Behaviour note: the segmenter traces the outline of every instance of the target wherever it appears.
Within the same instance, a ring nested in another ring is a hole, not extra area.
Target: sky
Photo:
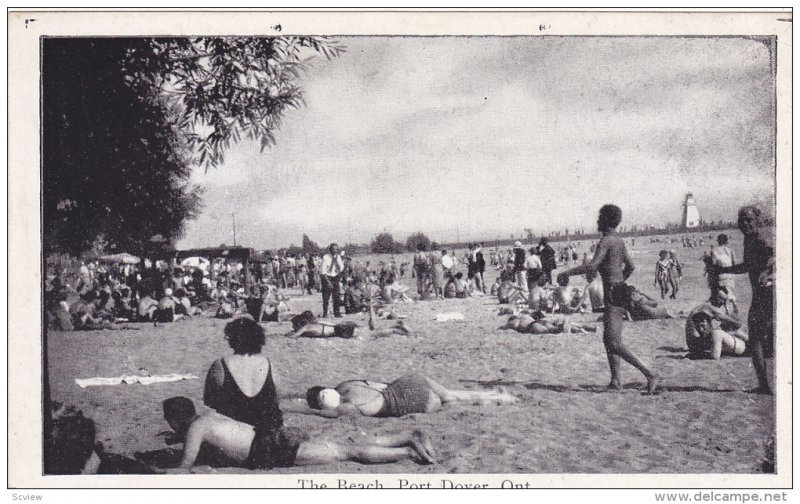
[[[198,219],[189,223],[179,248],[233,244],[232,221],[235,212],[237,245],[272,249],[301,243],[303,233],[318,243],[367,243],[378,233],[388,231],[400,242],[417,230],[440,242],[520,237],[527,227],[537,234],[568,228],[594,231],[598,207],[611,202],[623,208],[623,226],[679,222],[684,194],[694,193],[702,218],[734,220],[738,206],[754,201],[770,201],[774,196],[774,85],[768,44],[744,38],[618,37],[356,37],[339,39],[347,51],[337,59],[313,58],[303,79],[305,107],[287,112],[273,146],[262,153],[257,142],[244,141],[231,147],[221,167],[195,170],[192,181],[205,187],[204,210]]]

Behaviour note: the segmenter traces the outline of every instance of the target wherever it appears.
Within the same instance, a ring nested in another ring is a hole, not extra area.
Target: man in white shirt
[[[324,255],[320,271],[321,275],[321,286],[323,302],[323,318],[327,317],[329,300],[333,296],[333,309],[335,317],[341,317],[340,278],[344,268],[344,263],[339,251],[338,244],[332,243],[329,247],[329,252]]]
[[[525,261],[525,267],[527,275],[527,281],[529,286],[534,285],[538,280],[542,267],[541,259],[536,248],[531,248],[528,256]]]
[[[443,249],[441,252],[442,256],[441,262],[444,270],[445,277],[448,277],[454,273],[455,261],[452,256],[447,254],[447,251]]]

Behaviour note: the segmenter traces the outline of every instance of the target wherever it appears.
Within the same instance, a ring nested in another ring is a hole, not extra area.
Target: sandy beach
[[[388,382],[408,371],[420,372],[451,388],[482,389],[502,386],[521,400],[512,406],[453,405],[431,414],[418,414],[397,418],[324,418],[287,414],[284,422],[330,439],[358,439],[366,433],[422,429],[430,435],[438,453],[438,464],[421,467],[410,461],[374,466],[346,463],[275,470],[271,473],[758,473],[776,419],[774,398],[744,392],[757,384],[749,357],[725,358],[719,361],[685,359],[684,319],[624,323],[624,341],[663,377],[659,396],[645,396],[643,376],[623,362],[623,391],[608,391],[609,372],[600,332],[587,334],[527,335],[497,329],[505,322],[496,299],[488,296],[397,305],[413,335],[359,340],[286,339],[290,323],[264,323],[268,336],[265,349],[281,391],[303,394],[309,386],[331,384],[360,377]],[[193,399],[202,412],[203,381],[212,360],[231,353],[222,335],[226,320],[197,317],[171,324],[130,324],[131,331],[49,332],[51,398],[76,405],[97,422],[98,436],[108,451],[146,460],[162,468],[175,462],[175,454],[157,434],[169,428],[162,416],[161,401],[180,394]],[[705,248],[686,249],[677,244],[652,243],[645,236],[629,247],[637,268],[630,282],[655,299],[659,296],[652,277],[658,249],[675,248],[683,264],[684,280],[677,300],[664,301],[673,312],[689,310],[708,296],[700,255],[709,243],[707,235]],[[127,374],[192,373],[200,379],[148,385],[126,385],[79,388],[74,379]],[[303,295],[290,288],[292,310],[321,312],[321,296]],[[746,276],[738,276],[736,292],[743,316],[749,307],[750,291]],[[463,312],[464,322],[435,322],[436,313]],[[243,469],[199,467],[194,472],[249,472]],[[741,234],[731,230],[733,249],[741,257]],[[365,313],[343,318],[367,325]],[[576,320],[595,321],[596,314],[571,315]],[[414,281],[408,273],[401,281],[414,289]],[[574,276],[571,283],[582,288],[585,280]],[[492,282],[496,273],[492,269],[486,280]]]

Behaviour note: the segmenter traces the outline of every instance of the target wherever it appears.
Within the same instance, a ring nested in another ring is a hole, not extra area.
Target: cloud
[[[208,175],[196,174],[194,180],[206,185],[206,213],[189,227],[185,244],[213,244],[230,233],[217,216],[236,211],[254,246],[263,247],[297,243],[306,229],[317,241],[365,241],[386,228],[400,237],[421,229],[440,240],[504,236],[530,226],[539,231],[591,225],[598,206],[611,201],[624,203],[627,223],[678,221],[683,193],[691,190],[710,219],[734,215],[739,196],[772,191],[774,158],[774,82],[765,43],[744,38],[594,37],[363,37],[342,39],[349,51],[334,61],[317,60],[304,79],[306,107],[289,113],[276,137],[278,145],[262,154],[254,144],[243,143],[231,150],[224,165]]]

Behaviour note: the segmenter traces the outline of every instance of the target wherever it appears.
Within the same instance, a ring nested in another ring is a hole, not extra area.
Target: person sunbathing
[[[362,339],[368,337],[386,337],[394,335],[408,336],[411,332],[401,319],[386,327],[376,327],[374,314],[371,308],[369,325],[366,329],[351,321],[347,321],[334,324],[318,321],[309,310],[291,318],[293,330],[285,336],[295,338],[305,337],[310,338],[326,338],[337,337],[347,339]]]
[[[332,463],[342,461],[353,461],[365,464],[388,463],[409,459],[421,464],[435,464],[435,455],[430,438],[418,430],[408,433],[373,436],[363,443],[333,442],[314,437],[297,428],[283,426],[276,428],[266,428],[237,421],[213,411],[198,416],[193,402],[185,397],[173,397],[163,402],[165,420],[175,432],[172,440],[183,441],[184,447],[179,467],[183,469],[190,469],[198,459],[202,448],[209,447],[217,450],[235,464],[252,470]]]
[[[676,318],[676,316],[665,307],[660,307],[656,301],[640,291],[633,286],[627,286],[627,300],[625,307],[629,320],[635,321]]]
[[[597,329],[595,325],[568,321],[562,318],[548,320],[542,312],[534,312],[534,315],[523,314],[511,316],[505,325],[500,327],[499,330],[513,329],[520,333],[533,334],[551,334],[596,332]]]
[[[360,415],[372,417],[398,417],[415,413],[429,413],[437,410],[447,403],[460,402],[467,402],[484,405],[493,404],[512,404],[518,402],[517,398],[502,390],[483,391],[451,390],[436,382],[420,374],[412,373],[403,376],[390,383],[365,380],[353,380],[342,382],[333,388],[317,386],[308,389],[306,396],[306,406],[292,402],[280,405],[283,411],[316,415],[331,418],[347,415]]]

